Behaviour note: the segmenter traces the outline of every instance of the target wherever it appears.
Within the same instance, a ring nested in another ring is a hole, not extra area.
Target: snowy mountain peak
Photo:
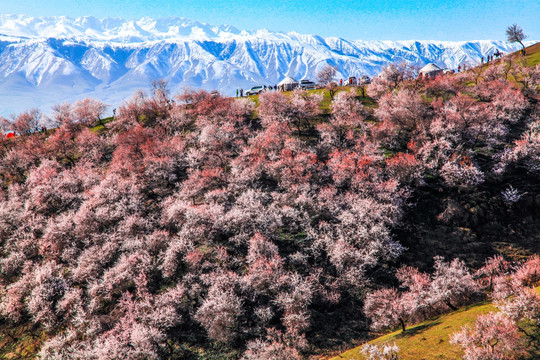
[[[229,25],[214,26],[180,17],[157,18],[157,19],[146,17],[136,20],[126,20],[119,18],[109,18],[99,19],[92,16],[73,18],[64,16],[52,17],[41,17],[37,18],[20,15],[0,15],[0,34],[17,37],[37,39],[52,38],[68,38],[91,41],[107,41],[124,43],[126,39],[136,42],[179,39],[188,40],[214,39],[223,36],[241,35],[241,31]]]

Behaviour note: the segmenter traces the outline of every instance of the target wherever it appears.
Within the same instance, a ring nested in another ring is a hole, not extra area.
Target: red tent
[[[15,133],[11,132],[10,132],[6,134],[5,137],[6,138],[12,138],[16,136]]]

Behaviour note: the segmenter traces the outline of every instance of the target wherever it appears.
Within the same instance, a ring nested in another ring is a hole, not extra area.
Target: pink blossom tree
[[[368,94],[372,97],[378,98],[384,94],[395,90],[404,82],[413,78],[415,71],[405,63],[395,64],[392,63],[382,69],[381,73],[373,78],[367,89]]]
[[[467,360],[494,359],[492,360],[507,359],[513,359],[526,354],[524,347],[524,343],[517,327],[513,321],[502,313],[491,313],[484,315],[480,315],[473,327],[465,327],[459,332],[454,334],[451,339],[451,343],[462,346],[464,353],[463,359]]]
[[[316,76],[317,80],[320,84],[324,86],[333,81],[337,73],[337,68],[329,64],[326,64],[317,74]]]
[[[442,257],[435,257],[434,272],[432,276],[431,288],[432,294],[432,301],[435,303],[441,303],[453,310],[457,310],[458,306],[465,304],[477,295],[479,291],[478,286],[469,270],[463,261],[456,258],[449,263],[444,261]]]
[[[387,328],[392,328],[399,325],[404,333],[406,329],[406,325],[408,321],[408,313],[403,305],[401,297],[396,289],[381,289],[369,294],[368,295],[364,303],[364,314],[372,320],[371,327],[375,330],[379,330]]]
[[[366,356],[368,360],[399,360],[399,347],[395,344],[387,344],[379,346],[377,345],[367,344],[363,346],[361,352]]]
[[[11,124],[11,129],[17,133],[21,135],[27,135],[32,134],[40,130],[44,123],[44,117],[38,109],[32,109],[15,116]]]
[[[504,276],[508,274],[510,270],[510,264],[503,256],[499,255],[495,255],[495,256],[488,258],[485,262],[484,266],[477,270],[475,276],[479,279],[480,283],[484,286],[490,291],[493,289],[493,283],[496,277]]]
[[[217,282],[209,289],[208,295],[203,302],[201,306],[197,311],[195,318],[202,324],[207,331],[209,338],[224,342],[228,342],[234,339],[236,331],[238,317],[242,314],[242,300],[235,294],[233,289],[229,288],[227,282],[221,284]]]
[[[332,115],[327,123],[320,124],[317,128],[321,135],[322,140],[327,146],[343,148],[353,146],[355,138],[358,134],[362,134],[366,129],[367,125],[364,121],[365,119],[363,106],[356,98],[356,94],[353,88],[351,91],[338,93],[333,101],[331,106],[332,110]]]
[[[73,116],[74,120],[80,123],[85,126],[90,126],[97,122],[103,126],[102,117],[105,113],[108,107],[106,104],[99,100],[89,98],[85,98],[74,103],[71,111]]]

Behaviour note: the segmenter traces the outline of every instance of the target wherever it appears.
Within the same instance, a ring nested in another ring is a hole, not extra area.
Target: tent
[[[421,70],[420,68],[419,74],[425,77],[433,78],[443,73],[443,69],[432,63],[425,65]]]
[[[289,76],[286,76],[278,85],[278,89],[279,89],[282,91],[288,91],[293,90],[298,87],[299,84],[298,81],[293,78]]]

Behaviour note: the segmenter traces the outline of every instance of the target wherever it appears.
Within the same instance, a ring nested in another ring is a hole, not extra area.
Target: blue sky
[[[454,40],[505,39],[505,27],[516,22],[522,27],[531,40],[540,40],[540,0],[471,0],[455,1],[427,0],[384,0],[380,1],[366,0],[244,0],[240,1],[210,0],[80,0],[76,1],[58,0],[0,0],[0,12],[4,14],[24,14],[34,16],[64,15],[74,17],[88,15],[99,17],[119,17],[128,18],[178,16],[213,24],[229,24],[241,29],[267,29],[279,31],[294,31],[325,36],[337,36],[352,40]]]

